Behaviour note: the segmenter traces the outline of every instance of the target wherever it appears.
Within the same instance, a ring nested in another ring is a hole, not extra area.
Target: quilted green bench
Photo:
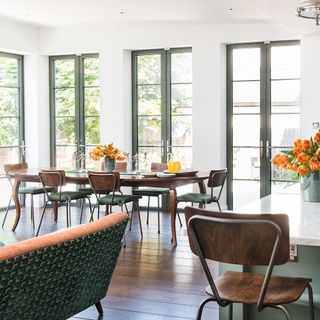
[[[95,304],[100,314],[103,312],[100,301],[105,296],[121,250],[123,237],[128,220],[128,215],[118,211],[92,223],[75,227],[19,242],[19,243],[0,248],[0,319],[14,319],[35,320],[39,319],[61,320],[66,319]]]

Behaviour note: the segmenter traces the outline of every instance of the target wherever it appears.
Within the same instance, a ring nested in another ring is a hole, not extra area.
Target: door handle
[[[260,142],[260,158],[262,158],[264,154],[264,144],[262,139]]]

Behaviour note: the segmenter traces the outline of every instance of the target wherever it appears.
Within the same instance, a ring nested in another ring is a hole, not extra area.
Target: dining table
[[[198,184],[201,193],[206,194],[206,188],[204,182],[209,177],[209,173],[207,173],[196,171],[184,171],[173,176],[165,175],[157,176],[156,173],[148,173],[136,172],[120,172],[121,187],[155,187],[168,188],[170,197],[171,230],[172,236],[171,240],[174,246],[177,246],[176,223],[176,209],[177,187],[193,184]],[[15,219],[12,227],[12,231],[15,231],[19,223],[21,211],[21,206],[18,193],[19,187],[22,182],[40,182],[39,173],[42,170],[51,170],[62,169],[53,167],[42,168],[31,168],[15,170],[8,173],[14,180],[12,188],[12,197],[15,204]],[[87,170],[64,169],[66,174],[66,183],[71,184],[85,185],[90,183],[87,174]]]

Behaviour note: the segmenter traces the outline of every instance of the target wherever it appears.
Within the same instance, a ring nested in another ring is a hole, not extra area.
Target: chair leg
[[[222,211],[218,200],[217,203],[220,213]]]
[[[83,216],[84,205],[85,199],[81,199],[81,207],[80,220],[80,224],[82,224],[82,220]]]
[[[72,226],[71,223],[71,202],[68,203],[69,209],[68,211],[69,215],[69,226],[71,227]]]
[[[158,202],[158,234],[160,234],[160,201],[159,196],[157,196]]]
[[[228,320],[233,320],[233,303],[230,303],[229,305],[228,316]]]
[[[45,202],[45,203],[41,217],[38,228],[36,235],[36,238],[39,234],[40,229],[43,219],[44,215],[47,205],[48,201]]]
[[[310,284],[308,284],[308,294],[309,300],[310,316],[310,320],[314,320],[314,305],[313,296],[313,292],[312,288]]]
[[[143,238],[143,234],[142,227],[141,218],[139,206],[139,202],[137,200],[135,203],[134,201],[138,215],[139,224],[140,226],[140,230],[141,238]]]
[[[98,303],[95,303],[96,308],[97,308],[98,313],[102,315],[103,313],[103,309],[100,301],[96,302]]]
[[[147,219],[146,223],[148,226],[149,222],[149,217],[150,203],[150,196],[148,196],[148,200],[147,213]]]
[[[178,209],[177,207],[176,211],[180,225],[181,228],[183,226],[182,223],[179,212],[178,213]]]
[[[133,208],[132,208],[130,221],[129,230],[130,232],[132,228],[133,214]],[[130,217],[130,215],[127,207],[125,204],[126,211],[129,217]],[[121,210],[123,211],[123,205]]]
[[[3,228],[6,220],[10,205],[11,205],[12,197],[12,195],[9,200],[8,206],[7,206],[5,214],[2,225]]]
[[[66,215],[67,225],[67,229],[69,226],[69,220],[68,207],[68,203],[67,201],[65,205],[66,207]]]
[[[30,200],[31,213],[31,217],[33,228],[34,229],[35,229],[35,225],[34,212],[34,205],[33,196],[34,195],[30,194],[31,199]]]
[[[201,320],[203,309],[206,304],[211,301],[216,301],[211,297],[209,297],[207,298],[201,302],[200,306],[199,306],[196,318],[196,320]]]
[[[90,218],[89,222],[93,222],[94,220],[93,216],[94,212],[93,211],[91,202],[90,197],[86,197],[87,201],[88,199],[89,205],[90,214]],[[86,200],[84,199],[83,199],[84,201]]]

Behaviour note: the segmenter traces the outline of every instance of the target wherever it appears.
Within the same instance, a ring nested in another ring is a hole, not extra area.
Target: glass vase
[[[300,187],[302,200],[308,202],[320,202],[320,172],[318,171],[317,171],[310,174],[304,176],[300,176]]]
[[[109,158],[111,157],[105,157],[104,160],[105,164],[104,166],[104,170],[108,172],[111,172],[115,170],[115,164],[116,160],[114,159]]]

